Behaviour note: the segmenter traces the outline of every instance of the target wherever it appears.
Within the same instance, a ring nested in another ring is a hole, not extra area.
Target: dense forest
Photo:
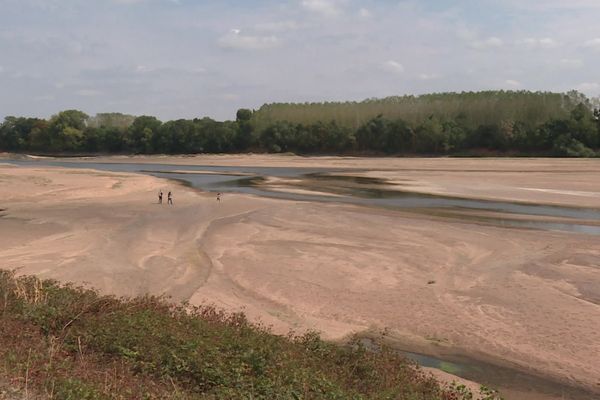
[[[242,152],[246,151],[345,154],[483,155],[487,154],[534,155],[580,157],[592,157],[600,154],[600,111],[598,106],[579,92],[559,93],[535,92],[488,91],[484,92],[450,93],[370,99],[362,102],[347,102],[264,105],[258,110],[239,109],[235,121],[218,121],[208,118],[183,119],[163,122],[152,116],[134,116],[117,113],[104,113],[91,117],[78,110],[66,110],[46,119],[8,116],[0,126],[0,151],[17,152],[32,152],[40,154],[95,153],[177,154]]]

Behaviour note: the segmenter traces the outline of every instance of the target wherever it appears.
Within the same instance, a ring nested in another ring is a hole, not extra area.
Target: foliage
[[[133,116],[116,113],[105,113],[90,117],[78,110],[62,111],[48,120],[8,116],[0,126],[0,150],[18,152],[30,151],[49,154],[64,153],[136,153],[151,154],[218,153],[251,151],[345,154],[423,154],[435,155],[470,154],[513,154],[571,157],[595,157],[600,147],[600,110],[593,110],[591,101],[578,92],[560,93],[487,91],[489,92],[448,93],[366,100],[362,102],[286,104],[268,104],[255,111],[241,108],[236,114],[236,120],[220,122],[207,118],[185,119],[163,122],[152,116]]]
[[[16,278],[12,272],[0,271],[0,355],[4,368],[0,370],[0,380],[16,382],[22,388],[34,389],[56,399],[348,399],[377,399],[464,400],[472,398],[467,390],[443,386],[392,350],[384,347],[377,351],[368,351],[357,338],[344,347],[322,341],[316,333],[282,336],[273,335],[263,326],[251,324],[242,313],[229,314],[210,306],[192,307],[185,304],[173,304],[156,297],[121,299],[100,295],[93,291],[30,277]]]
[[[581,102],[588,102],[584,96],[576,92],[571,92],[566,94],[541,92],[513,91],[481,91],[483,92],[438,93],[416,96],[410,95],[389,97],[381,99],[369,99],[359,102],[292,103],[277,103],[264,105],[252,116],[259,130],[277,121],[306,124],[333,119],[339,124],[356,130],[370,120],[380,115],[390,120],[402,119],[413,127],[433,116],[441,120],[451,120],[462,114],[467,124],[467,128],[472,130],[481,125],[495,125],[504,120],[518,120],[537,125],[550,119],[566,117],[572,108]]]

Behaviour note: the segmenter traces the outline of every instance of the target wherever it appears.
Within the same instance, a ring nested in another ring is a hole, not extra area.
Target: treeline
[[[466,128],[474,129],[482,125],[497,124],[503,120],[518,121],[532,125],[539,125],[551,119],[566,117],[574,106],[580,103],[590,101],[575,90],[565,94],[546,92],[511,91],[480,91],[482,92],[438,93],[416,96],[410,95],[389,97],[381,99],[369,99],[359,102],[286,103],[264,104],[253,116],[253,121],[259,130],[279,121],[285,121],[307,125],[321,121],[335,120],[337,124],[355,130],[379,115],[391,120],[402,120],[414,127],[431,116],[444,120],[451,120],[461,115]]]
[[[6,117],[0,128],[0,150],[16,152],[59,153],[127,153],[144,154],[167,153],[173,154],[190,153],[216,153],[242,151],[248,148],[252,141],[252,131],[249,124],[250,111],[242,110],[237,114],[245,116],[246,120],[220,122],[207,118],[188,120],[183,119],[163,122],[152,116],[142,116],[136,117],[115,113],[100,114],[92,118],[79,110],[65,110],[47,120],[36,118],[14,117]]]
[[[331,103],[284,105],[267,105],[256,111],[239,109],[235,121],[217,121],[207,118],[163,122],[152,116],[133,116],[116,113],[97,114],[93,118],[78,110],[62,111],[48,120],[22,117],[6,117],[0,128],[0,151],[47,153],[94,153],[179,154],[243,152],[278,152],[346,154],[417,154],[432,155],[455,154],[520,154],[581,157],[597,156],[600,145],[600,111],[584,96],[576,92],[564,94],[520,92],[482,92],[474,93],[409,96],[356,103]],[[376,113],[356,125],[348,123],[348,110],[364,115]]]

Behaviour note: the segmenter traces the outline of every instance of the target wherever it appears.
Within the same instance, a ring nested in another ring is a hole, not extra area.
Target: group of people
[[[167,200],[169,205],[173,205],[173,200],[171,191],[169,191],[167,195]],[[163,193],[161,189],[158,194],[158,203],[161,204],[163,203]]]
[[[167,195],[167,202],[169,205],[173,205],[173,198],[172,193],[170,190]],[[158,204],[162,204],[163,202],[163,193],[161,189],[158,194]],[[221,195],[220,191],[217,195],[216,199],[219,203],[221,200]]]

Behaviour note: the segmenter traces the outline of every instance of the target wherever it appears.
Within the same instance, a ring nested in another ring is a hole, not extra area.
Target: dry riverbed
[[[244,309],[249,316],[271,325],[278,333],[291,329],[318,329],[329,339],[340,339],[354,332],[388,328],[390,336],[404,348],[431,354],[460,354],[496,362],[600,393],[600,236],[498,227],[423,214],[339,204],[276,200],[228,193],[219,204],[212,195],[150,176],[71,169],[0,166],[0,243],[1,266],[64,281],[85,282],[105,292],[126,295],[161,292],[195,304],[210,302],[231,310]],[[410,183],[410,190],[439,194],[600,208],[600,162],[593,160],[516,160],[303,158],[279,156],[208,156],[193,158],[116,158],[109,161],[220,165],[318,166],[356,168],[358,174]],[[155,204],[157,190],[174,191],[175,207]]]

